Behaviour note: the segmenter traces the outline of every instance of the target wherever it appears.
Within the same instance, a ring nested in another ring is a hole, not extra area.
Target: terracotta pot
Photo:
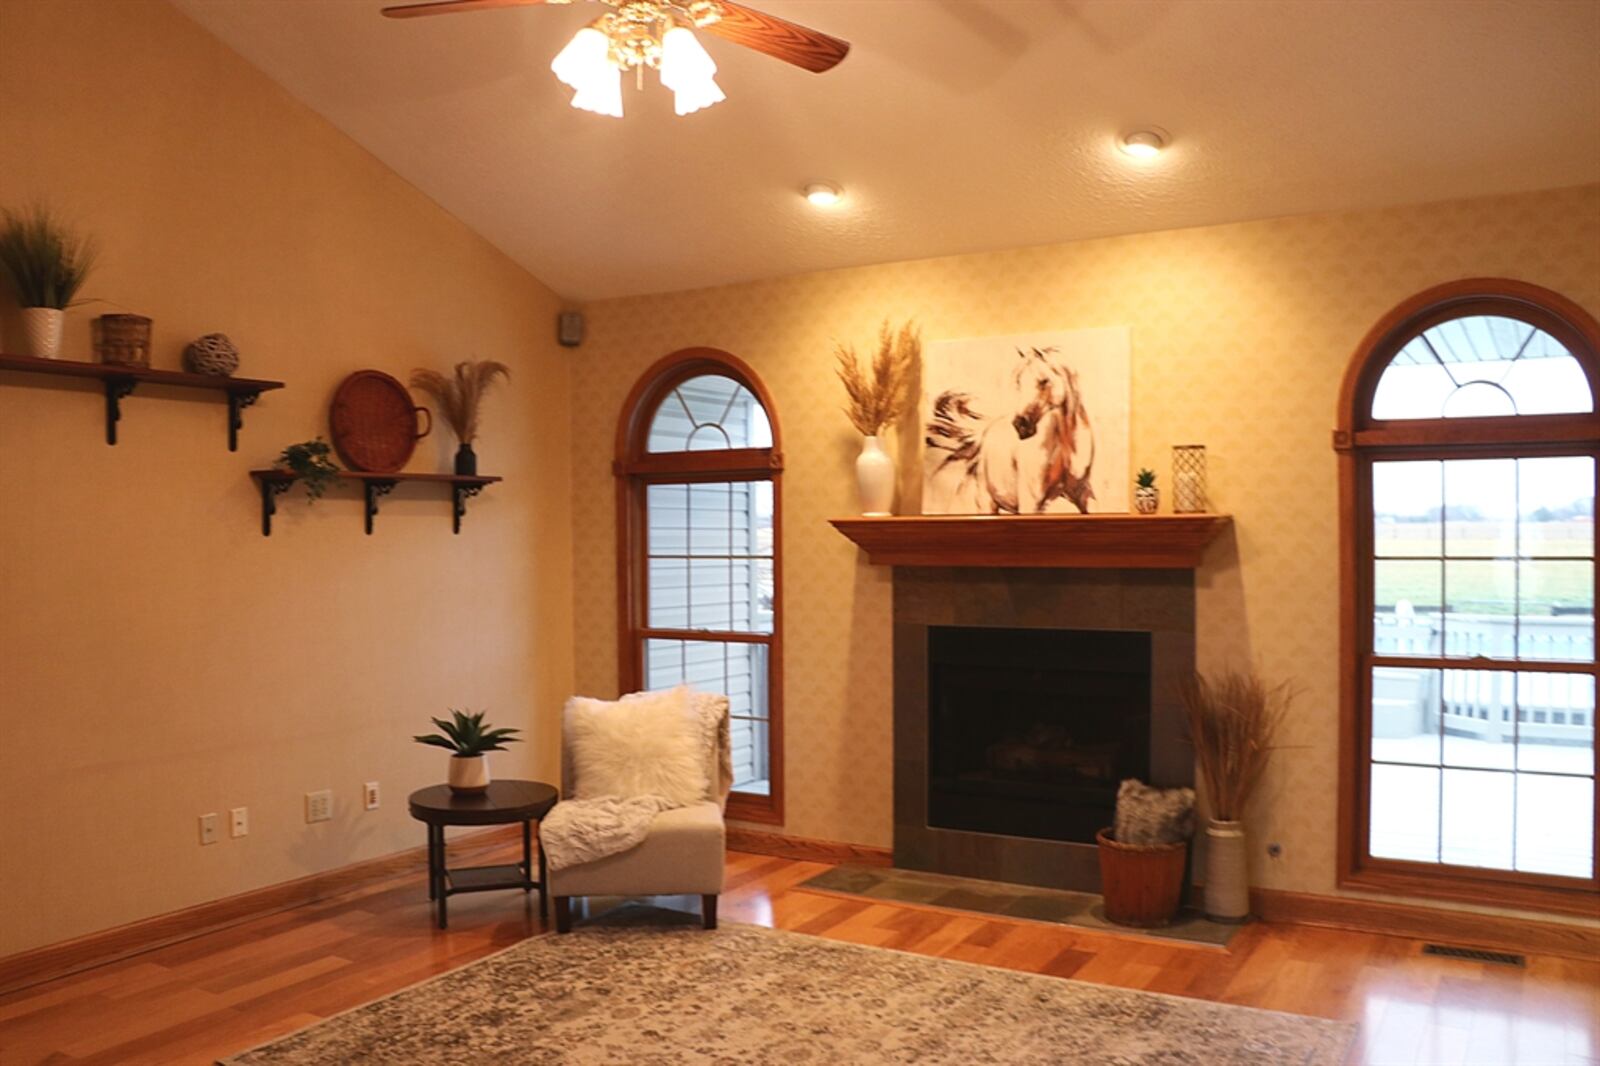
[[[1210,820],[1206,830],[1206,847],[1204,907],[1207,918],[1217,922],[1236,923],[1248,921],[1250,910],[1246,836],[1242,822]]]
[[[64,313],[61,309],[44,307],[22,308],[21,317],[23,332],[23,354],[41,358],[54,359],[59,357],[63,333]]]
[[[1181,903],[1187,854],[1187,841],[1158,845],[1133,845],[1116,842],[1109,827],[1099,831],[1096,836],[1106,919],[1114,923],[1145,928],[1165,926],[1171,922]]]
[[[871,516],[886,516],[891,514],[896,481],[894,462],[883,449],[880,439],[876,435],[864,437],[862,451],[856,461],[856,467],[861,514]]]
[[[448,780],[449,787],[456,793],[475,794],[485,792],[490,782],[490,775],[486,755],[466,756],[457,755],[450,758]]]

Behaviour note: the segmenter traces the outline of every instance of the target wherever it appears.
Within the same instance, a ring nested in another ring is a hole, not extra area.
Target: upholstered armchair
[[[707,790],[701,802],[657,812],[644,841],[627,851],[549,872],[549,890],[554,900],[557,929],[562,934],[571,930],[570,898],[594,896],[701,895],[704,928],[715,929],[718,897],[724,886],[725,856],[724,809],[732,784],[728,698],[722,695],[690,693],[691,704],[716,727],[707,730],[712,738],[705,746]],[[564,797],[582,795],[568,722],[563,722],[562,785]]]

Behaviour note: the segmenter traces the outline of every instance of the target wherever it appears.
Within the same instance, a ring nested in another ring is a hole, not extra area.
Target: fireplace
[[[1112,822],[1116,788],[1128,776],[1164,786],[1193,784],[1192,753],[1185,742],[1179,682],[1194,671],[1194,580],[1192,571],[1175,569],[1023,569],[897,567],[894,588],[894,865],[994,880],[1098,892],[1100,888],[1094,832]]]
[[[931,827],[1092,844],[1097,830],[1112,823],[1117,785],[1129,776],[1147,780],[1150,772],[1150,634],[1146,632],[934,626],[928,630],[929,699],[928,822]]]

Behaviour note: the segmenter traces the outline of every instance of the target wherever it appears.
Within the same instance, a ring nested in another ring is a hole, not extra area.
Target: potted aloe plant
[[[439,732],[415,736],[414,740],[421,744],[449,749],[453,754],[449,764],[448,783],[453,792],[469,794],[485,792],[490,782],[486,753],[492,751],[503,751],[507,743],[521,742],[512,735],[520,731],[514,728],[492,728],[483,722],[485,712],[464,712],[451,708],[451,720],[431,718]]]
[[[26,355],[51,359],[59,357],[65,309],[72,305],[96,258],[95,242],[72,232],[41,205],[22,212],[6,210],[0,220],[0,271],[20,305]]]

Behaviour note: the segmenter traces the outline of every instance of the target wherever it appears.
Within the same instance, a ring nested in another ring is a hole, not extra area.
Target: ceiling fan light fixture
[[[837,185],[825,182],[814,182],[806,185],[803,190],[803,194],[808,202],[817,207],[831,207],[836,205],[843,199],[843,190]]]
[[[674,92],[676,114],[685,115],[720,102],[727,98],[713,78],[718,68],[691,30],[682,26],[673,26],[666,31],[662,38],[660,77],[662,84]]]
[[[1170,139],[1165,131],[1155,128],[1148,128],[1129,132],[1120,139],[1119,147],[1124,154],[1140,159],[1148,159],[1156,157],[1165,149]]]
[[[551,70],[562,83],[574,89],[572,107],[614,117],[622,117],[621,71],[610,59],[611,40],[599,29],[590,26],[582,28],[552,61]]]

